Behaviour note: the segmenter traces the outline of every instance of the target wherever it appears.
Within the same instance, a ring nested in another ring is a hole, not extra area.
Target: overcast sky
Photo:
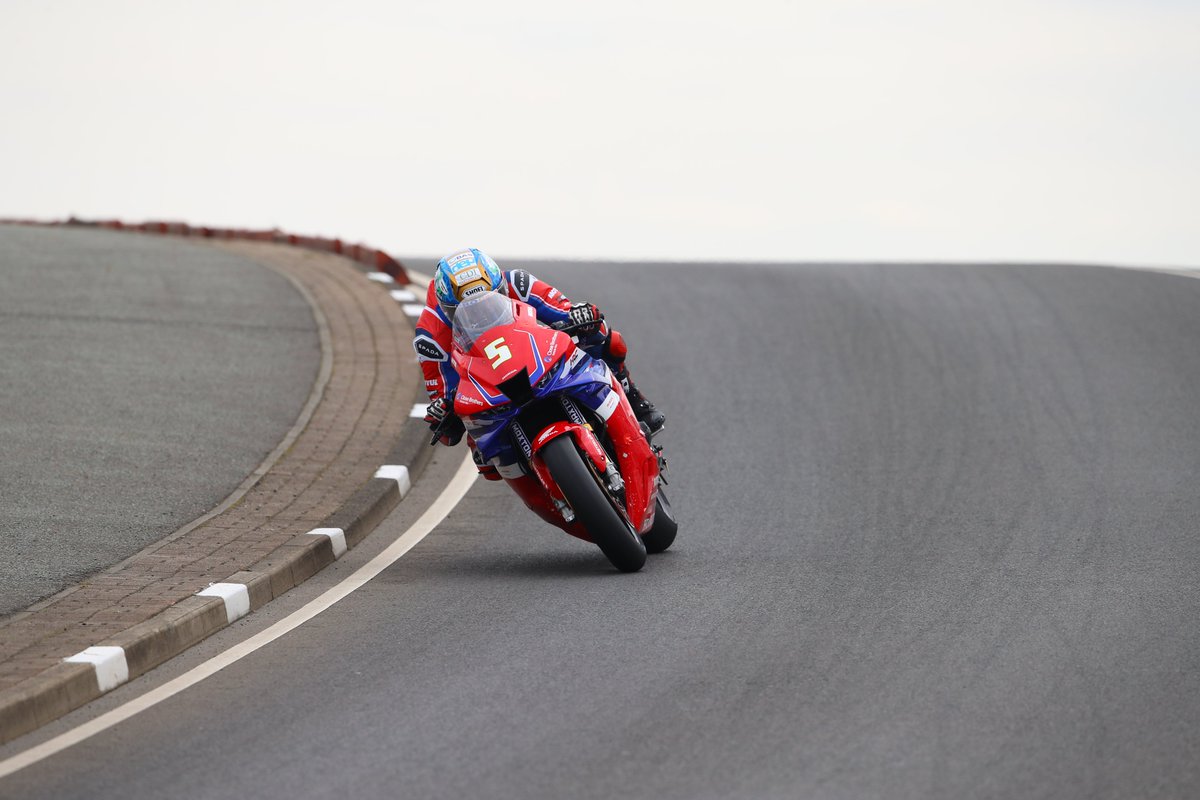
[[[469,243],[503,255],[692,259],[1064,260],[1200,266],[1200,2],[1160,0],[841,0],[826,2],[387,2],[30,2],[0,4],[0,216],[161,218],[343,236],[402,253],[441,253]]]

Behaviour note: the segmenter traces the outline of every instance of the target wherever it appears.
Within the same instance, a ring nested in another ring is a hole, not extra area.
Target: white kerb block
[[[418,298],[414,292],[407,290],[397,289],[390,292],[391,297],[398,302],[405,303],[414,303]]]
[[[227,619],[230,624],[248,614],[250,610],[250,601],[247,585],[235,583],[215,583],[210,585],[205,589],[197,593],[197,596],[210,597],[219,597],[224,601]]]
[[[128,666],[124,649],[118,646],[92,646],[82,652],[64,659],[65,662],[91,664],[95,670],[100,691],[106,692],[126,682],[129,677]]]
[[[419,403],[414,405],[410,413],[410,417],[415,418],[424,418],[428,410],[429,403]]]
[[[345,537],[344,530],[339,528],[319,528],[308,532],[308,535],[323,536],[329,538],[335,559],[338,558],[348,550]]]
[[[402,307],[405,314],[412,317],[419,317],[424,310],[425,305],[417,303],[419,304],[404,304]]]
[[[367,278],[373,281],[385,284],[390,284],[395,283],[394,278],[389,274],[382,272],[367,272]]]
[[[402,498],[411,490],[411,484],[409,474],[407,467],[402,465],[384,465],[378,469],[375,474],[375,478],[391,479],[396,481]]]

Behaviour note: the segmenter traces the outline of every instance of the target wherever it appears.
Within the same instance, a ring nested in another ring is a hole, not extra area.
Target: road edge
[[[0,693],[0,745],[7,744],[57,719],[158,666],[306,581],[359,543],[403,500],[432,457],[425,428],[409,416],[388,453],[387,462],[315,530],[299,533],[256,563],[174,604],[150,618],[103,640]],[[276,230],[269,236],[204,236],[208,238],[238,238],[271,241],[331,252],[377,268],[365,276],[382,285],[403,308],[407,319],[416,324],[412,306],[421,297],[408,289],[392,289],[398,281],[419,288],[402,265],[382,252],[362,248],[362,254],[343,254],[340,240],[317,240],[316,244],[284,240]],[[261,477],[270,456],[239,487],[234,496]],[[239,498],[232,496],[188,526],[194,527]],[[414,406],[426,399],[424,388],[418,380],[412,388],[411,399]],[[318,321],[325,316],[310,293],[302,292]],[[295,426],[271,454],[285,450]],[[140,230],[116,223],[101,226],[116,230]],[[150,231],[169,235],[176,232],[157,228]],[[186,225],[177,235],[189,236]],[[301,416],[312,411],[307,402]]]

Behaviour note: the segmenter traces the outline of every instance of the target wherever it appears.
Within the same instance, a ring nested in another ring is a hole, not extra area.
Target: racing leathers
[[[593,332],[578,335],[578,346],[592,357],[603,360],[621,383],[636,413],[641,406],[651,417],[648,423],[652,431],[662,428],[662,415],[649,404],[629,381],[625,363],[627,350],[623,337],[600,318],[594,307],[581,304],[573,307],[571,301],[557,289],[524,270],[516,269],[503,272],[507,295],[533,307],[540,322],[552,327],[559,327],[575,323],[590,310],[598,317],[598,323]],[[444,415],[453,415],[448,397],[458,388],[459,376],[451,361],[452,341],[452,323],[439,305],[432,282],[427,292],[426,305],[418,320],[413,344],[424,375],[425,387],[432,404]],[[481,463],[472,438],[467,436],[468,443],[476,459],[476,465],[485,478],[493,480],[516,475],[505,473],[510,465]],[[443,438],[443,443],[452,444],[458,440],[449,441]]]

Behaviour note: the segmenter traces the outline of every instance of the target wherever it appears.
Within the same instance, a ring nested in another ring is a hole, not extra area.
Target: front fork
[[[575,515],[542,459],[535,456],[548,442],[563,435],[570,434],[593,467],[603,478],[608,490],[623,501],[624,482],[617,467],[572,399],[564,395],[559,398],[569,420],[555,422],[540,431],[535,440],[531,443],[519,423],[513,427],[514,436],[528,463],[532,465],[534,475],[545,490],[565,522],[570,523],[574,521]]]

